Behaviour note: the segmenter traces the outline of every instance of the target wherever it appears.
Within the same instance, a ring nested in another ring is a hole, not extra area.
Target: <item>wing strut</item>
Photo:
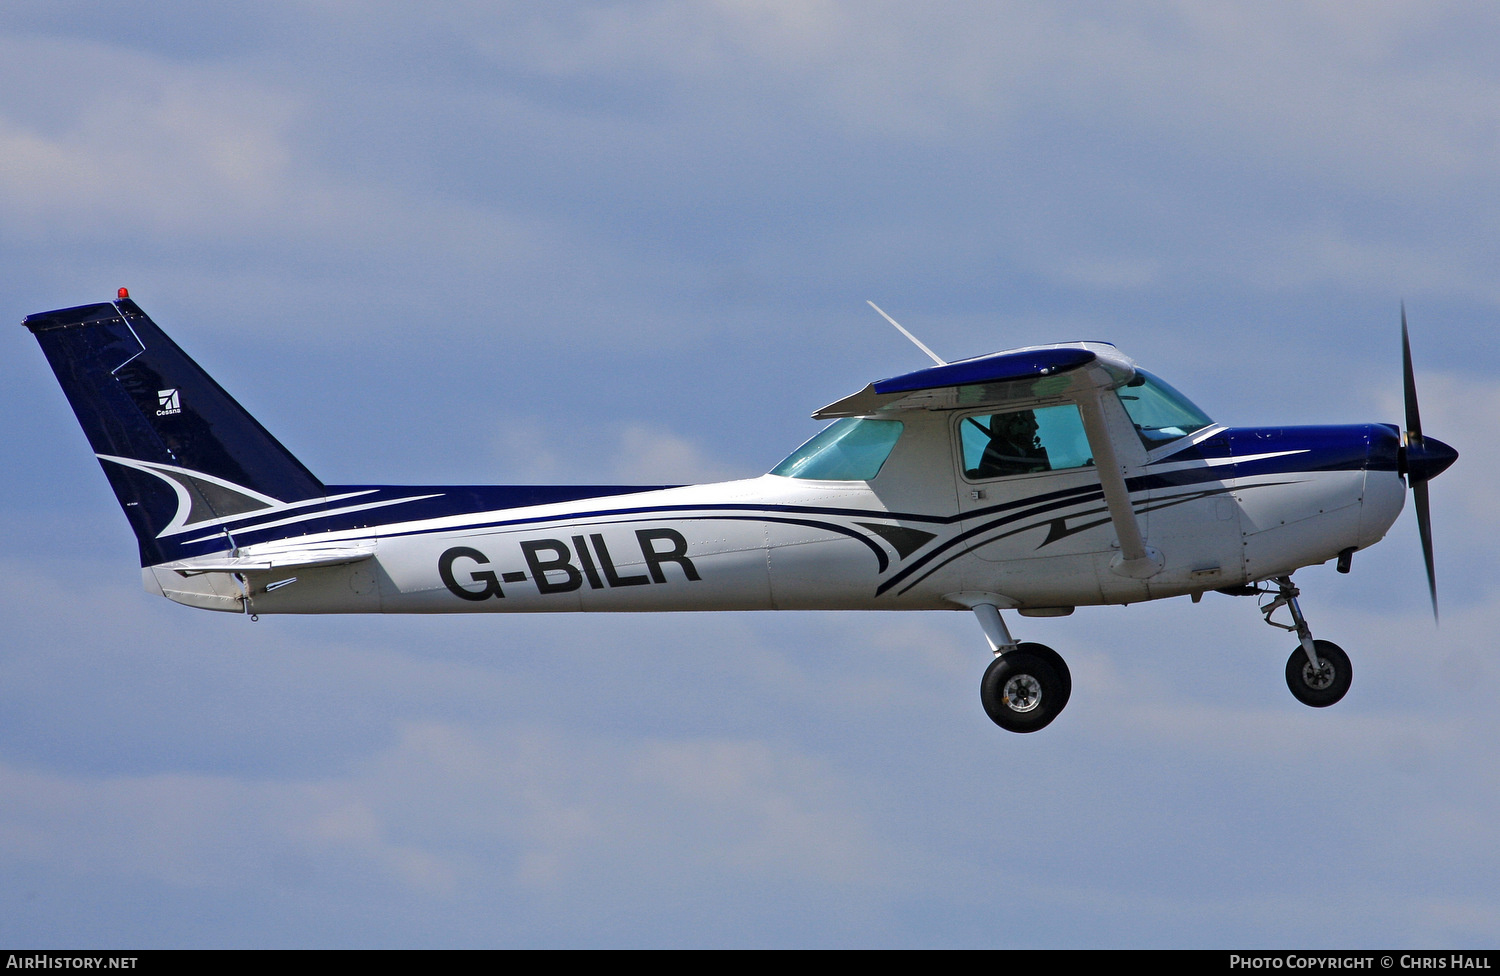
[[[1120,545],[1120,553],[1111,562],[1111,570],[1117,574],[1136,579],[1145,579],[1157,574],[1164,567],[1164,559],[1157,550],[1146,546],[1130,500],[1129,494],[1106,422],[1099,390],[1079,399],[1079,405],[1086,435],[1091,448],[1107,505]]]

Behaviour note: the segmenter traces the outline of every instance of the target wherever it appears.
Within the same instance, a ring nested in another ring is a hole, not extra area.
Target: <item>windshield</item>
[[[1142,442],[1148,451],[1181,438],[1210,425],[1212,421],[1194,404],[1168,384],[1148,372],[1138,369],[1136,377],[1117,392]]]
[[[868,481],[876,476],[890,454],[903,429],[900,421],[845,418],[832,424],[795,451],[772,470],[772,474],[794,478],[814,480]]]

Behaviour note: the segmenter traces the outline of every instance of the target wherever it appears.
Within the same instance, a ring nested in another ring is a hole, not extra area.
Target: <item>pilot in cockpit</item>
[[[989,441],[976,468],[967,472],[969,478],[982,479],[1047,471],[1051,468],[1046,450],[1040,443],[1037,420],[1033,411],[1025,410],[993,415],[987,418],[969,418],[989,435]]]

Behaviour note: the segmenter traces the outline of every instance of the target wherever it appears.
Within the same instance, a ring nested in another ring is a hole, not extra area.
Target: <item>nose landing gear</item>
[[[1286,668],[1286,680],[1291,693],[1303,704],[1313,707],[1326,707],[1339,701],[1349,689],[1352,678],[1352,668],[1348,657],[1338,645],[1324,639],[1315,642],[1319,664],[1315,667],[1300,646],[1289,657]]]
[[[1324,640],[1314,640],[1297,599],[1301,592],[1293,584],[1289,575],[1274,579],[1277,584],[1276,597],[1260,608],[1268,625],[1297,632],[1300,643],[1290,656],[1286,666],[1286,680],[1290,691],[1297,700],[1311,707],[1327,707],[1344,698],[1352,682],[1352,665],[1346,653],[1335,643]],[[1287,625],[1272,619],[1273,613],[1282,606],[1287,607],[1293,622]],[[1263,590],[1266,595],[1273,591]]]

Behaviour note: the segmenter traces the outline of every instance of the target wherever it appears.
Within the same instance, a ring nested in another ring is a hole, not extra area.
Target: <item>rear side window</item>
[[[1094,463],[1077,405],[1064,404],[1040,408],[966,417],[961,420],[959,430],[963,470],[966,478],[973,481],[1088,466]]]
[[[900,421],[853,418],[845,418],[835,422],[800,447],[772,470],[772,474],[794,478],[813,480],[866,481],[874,479],[893,449],[903,430],[903,425]]]

